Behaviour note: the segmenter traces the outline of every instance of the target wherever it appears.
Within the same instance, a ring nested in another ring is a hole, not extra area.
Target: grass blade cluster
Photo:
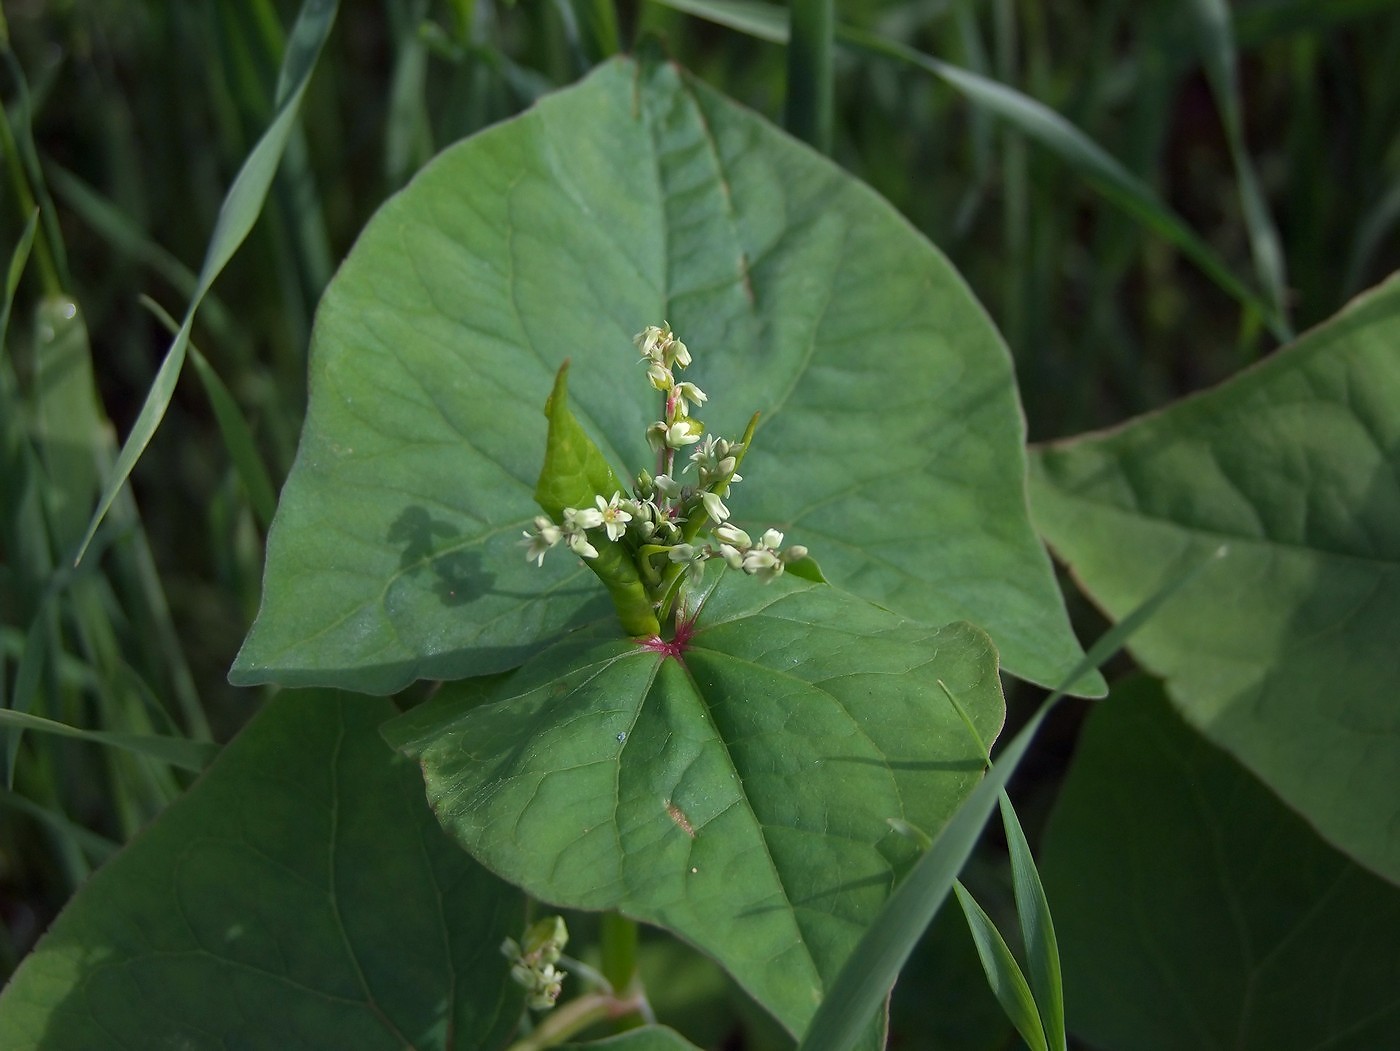
[[[927,55],[903,43],[844,25],[835,28],[837,39],[866,52],[892,58],[928,72],[959,92],[973,105],[996,116],[1081,175],[1107,199],[1186,255],[1222,290],[1262,318],[1277,338],[1286,339],[1290,330],[1281,314],[1236,276],[1225,261],[1143,181],[1060,114],[1036,100],[1000,82]],[[749,0],[654,0],[664,5],[772,42],[787,43],[788,31],[782,8]]]
[[[225,198],[209,244],[194,298],[157,374],[140,413],[118,457],[115,467],[73,560],[80,562],[109,508],[153,436],[167,410],[187,352],[195,314],[209,288],[247,236],[260,213],[293,130],[305,91],[338,9],[338,0],[306,0],[289,40],[278,82],[276,116],[248,157]]]
[[[1000,801],[1004,828],[1008,844],[1017,909],[1030,972],[1030,982],[1038,1010],[1038,1017],[1049,1051],[1065,1051],[1066,1043],[1063,991],[1058,945],[1049,906],[1032,853],[1009,797],[1004,792]]]
[[[1047,1044],[1034,997],[1026,980],[1010,949],[991,919],[960,881],[954,881],[954,890],[966,919],[990,986],[1010,1021],[1032,1051],[1047,1051]]]
[[[844,966],[812,1020],[798,1051],[850,1051],[885,999],[905,961],[946,898],[1011,777],[1047,715],[1064,694],[1064,687],[1051,694],[998,756],[989,771],[891,896]],[[1068,685],[1103,664],[1182,587],[1225,553],[1223,548],[1215,555],[1180,573],[1104,634],[1065,678]]]

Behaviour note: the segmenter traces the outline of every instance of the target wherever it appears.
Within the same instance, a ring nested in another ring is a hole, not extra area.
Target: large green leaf
[[[931,630],[825,585],[785,577],[766,587],[738,573],[712,573],[700,617],[676,646],[617,639],[614,629],[580,631],[551,647],[484,696],[470,683],[445,687],[434,701],[389,725],[385,734],[423,763],[429,799],[444,824],[482,863],[540,898],[571,907],[613,910],[667,927],[713,956],[790,1030],[800,1033],[858,938],[916,855],[916,844],[890,826],[893,819],[935,833],[981,777],[984,754],[938,683],[956,695],[984,741],[995,737],[1004,716],[994,652],[985,634],[963,623]]]
[[[523,897],[478,866],[441,831],[422,799],[421,785],[411,765],[388,750],[374,728],[395,711],[389,703],[321,691],[281,693],[227,749],[198,784],[82,889],[0,996],[0,1042],[7,1051],[162,1047],[315,1049],[498,1048],[518,1019],[522,1000],[498,946],[525,925]]]
[[[1059,931],[1070,1028],[1095,1047],[1141,1051],[1199,1051],[1204,1048],[1359,1051],[1400,1046],[1400,892],[1330,847],[1251,775],[1183,723],[1165,699],[1159,682],[1143,678],[1119,688],[1091,714],[1046,836],[1041,870]]]
[[[791,542],[808,546],[833,582],[932,625],[965,618],[989,630],[1009,671],[1044,683],[1057,679],[1080,655],[1025,507],[1023,430],[1007,348],[950,264],[882,200],[827,161],[665,63],[614,60],[510,122],[444,152],[372,220],[323,299],[313,338],[310,405],[301,447],[270,536],[263,608],[233,670],[234,681],[342,685],[373,692],[394,690],[416,676],[450,679],[513,667],[567,628],[611,614],[602,588],[568,557],[528,565],[517,542],[530,517],[546,436],[541,409],[561,361],[572,359],[570,406],[620,474],[654,463],[643,432],[658,411],[629,338],[644,325],[668,319],[697,356],[689,376],[712,396],[703,415],[712,432],[736,437],[755,409],[765,414],[731,505],[741,525],[785,528]]]
[[[1111,432],[1046,447],[1035,459],[1032,490],[1037,523],[1088,593],[1113,616],[1119,616],[1183,564],[1225,543],[1230,553],[1210,574],[1187,589],[1137,636],[1132,648],[1143,664],[1166,679],[1169,693],[1190,722],[1242,761],[1337,846],[1390,880],[1400,883],[1400,715],[1396,628],[1400,618],[1400,284],[1394,278],[1276,356],[1221,387]]]

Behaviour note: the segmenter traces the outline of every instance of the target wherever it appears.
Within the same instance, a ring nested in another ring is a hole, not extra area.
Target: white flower
[[[719,553],[729,567],[735,569],[742,569],[743,565],[743,553],[734,547],[727,544],[720,544]]]
[[[665,444],[668,448],[677,449],[700,441],[702,429],[702,425],[692,420],[680,420],[668,426],[665,433]]]
[[[753,546],[749,535],[741,529],[729,523],[726,523],[715,528],[715,535],[722,543],[738,548],[741,552],[746,551]]]
[[[808,553],[808,548],[802,545],[794,545],[786,551],[781,556],[784,562],[788,563],[800,560],[807,557]]]
[[[657,492],[667,499],[677,499],[681,494],[681,484],[667,474],[661,474],[656,476],[653,483]]]
[[[717,493],[705,491],[701,498],[705,511],[714,522],[719,523],[724,522],[729,516],[730,512]]]
[[[693,383],[685,381],[674,384],[676,412],[681,416],[688,415],[691,401],[698,406],[704,404],[708,397],[705,393]],[[668,371],[667,376],[671,376]]]
[[[579,531],[598,527],[604,525],[604,516],[601,510],[590,508],[578,509],[568,507],[564,508],[564,528],[566,532]]]
[[[644,355],[646,359],[650,359],[659,363],[661,359],[663,341],[668,341],[670,337],[669,325],[665,330],[657,326],[648,326],[633,337],[633,342]]]
[[[588,540],[585,534],[580,531],[566,533],[567,543],[571,550],[581,557],[590,559],[598,557],[598,551]]]
[[[777,578],[784,571],[784,564],[772,551],[765,548],[755,547],[743,555],[742,567],[745,572],[759,578],[762,582],[767,583]]]
[[[672,338],[664,348],[664,352],[676,366],[683,369],[689,366],[692,360],[687,348],[683,342]],[[668,325],[667,332],[671,333]]]
[[[702,443],[690,453],[690,462],[699,466],[702,473],[716,466],[720,455],[717,449],[717,439],[712,435],[707,435]]]
[[[781,547],[784,537],[783,533],[775,529],[770,528],[763,534],[759,545],[775,552]]]
[[[610,501],[605,501],[601,495],[594,496],[601,518],[601,524],[605,527],[609,541],[617,541],[624,535],[627,522],[631,521],[632,515],[620,506],[621,492],[615,492],[612,496]]]
[[[646,436],[648,443],[654,451],[659,452],[666,448],[667,426],[664,421],[655,421],[648,426]]]
[[[664,392],[670,390],[674,384],[674,378],[671,372],[664,366],[653,361],[647,368],[647,377],[654,389]],[[686,411],[682,409],[682,414]]]
[[[550,549],[559,543],[563,536],[563,531],[545,516],[537,516],[534,520],[534,529],[523,531],[524,543],[527,548],[527,560],[534,560],[538,566],[542,566],[544,556]]]
[[[696,558],[697,554],[697,549],[692,545],[687,543],[683,543],[673,546],[668,553],[668,559],[673,562],[678,563],[688,563]]]

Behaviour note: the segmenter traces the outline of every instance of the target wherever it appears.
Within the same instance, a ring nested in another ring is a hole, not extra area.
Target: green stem
[[[554,1010],[530,1033],[509,1047],[508,1051],[541,1051],[564,1042],[577,1033],[612,1016],[617,1002],[615,998],[603,992],[586,994]]]
[[[639,942],[638,924],[615,911],[601,915],[601,971],[617,996],[638,995],[637,953]],[[619,1017],[614,1028],[619,1031],[640,1027],[642,1019],[637,1012]]]
[[[686,563],[672,563],[667,568],[662,579],[662,585],[658,590],[659,598],[657,603],[658,619],[664,624],[670,616],[681,578],[687,568]],[[751,445],[760,414],[755,412],[742,437],[742,446],[735,457],[735,465],[729,476],[730,479],[737,473]],[[702,511],[689,518],[682,530],[682,543],[691,543],[699,532],[709,521],[709,516]],[[728,477],[722,485],[727,487],[729,483]]]

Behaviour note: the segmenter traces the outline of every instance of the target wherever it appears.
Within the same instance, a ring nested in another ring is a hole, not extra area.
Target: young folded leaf
[[[617,494],[624,488],[608,462],[568,408],[567,381],[568,361],[560,367],[553,389],[544,410],[549,423],[544,463],[535,491],[536,502],[555,520],[564,520],[566,510],[593,507],[596,494]],[[612,543],[595,548],[584,541],[583,546],[594,554],[583,559],[608,590],[625,631],[634,636],[654,636],[661,628],[646,590],[640,580],[634,562],[622,548]]]

